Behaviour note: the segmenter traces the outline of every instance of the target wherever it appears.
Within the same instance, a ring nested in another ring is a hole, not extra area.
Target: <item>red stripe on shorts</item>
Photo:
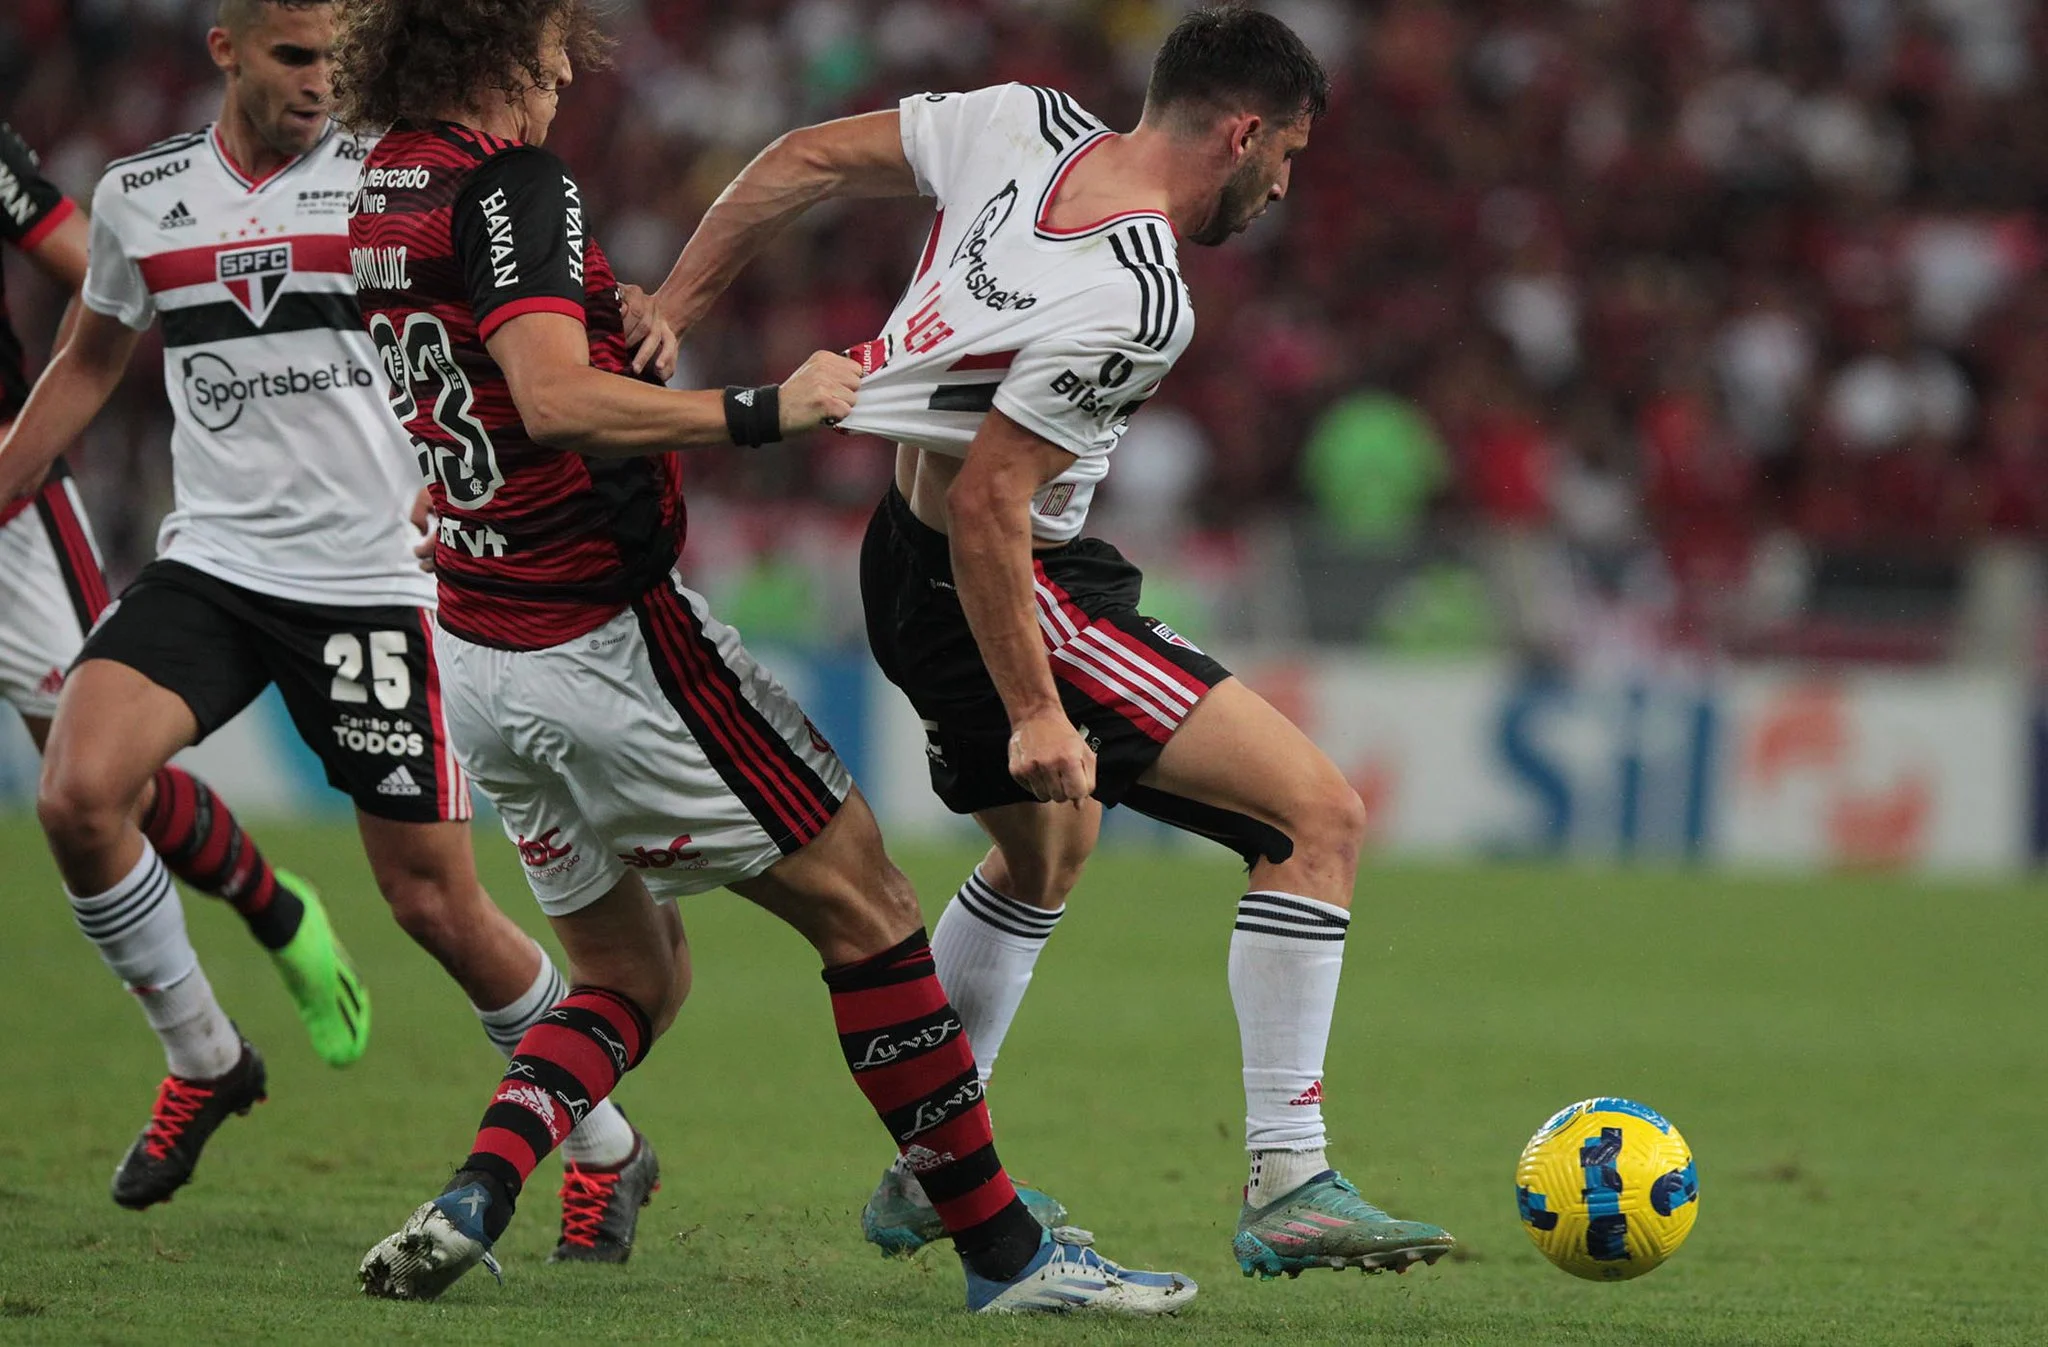
[[[1109,620],[1094,621],[1067,592],[1047,575],[1042,563],[1035,561],[1036,595],[1044,640],[1056,678],[1078,689],[1093,702],[1117,713],[1155,742],[1167,742],[1209,687]]]
[[[472,814],[467,781],[454,754],[453,744],[446,726],[437,659],[433,636],[433,622],[427,610],[421,609],[418,613],[424,645],[426,676],[426,707],[435,766],[441,817],[447,821],[466,821]]]
[[[832,812],[788,764],[789,746],[764,734],[756,718],[743,713],[740,696],[720,675],[729,672],[705,644],[693,609],[666,583],[651,591],[643,602],[658,648],[672,679],[686,701],[691,717],[707,731],[740,774],[750,783],[786,833],[804,843],[819,835]]]
[[[71,498],[68,477],[47,483],[36,496],[37,510],[52,538],[59,566],[77,611],[81,630],[88,630],[110,603],[110,594],[88,531]]]

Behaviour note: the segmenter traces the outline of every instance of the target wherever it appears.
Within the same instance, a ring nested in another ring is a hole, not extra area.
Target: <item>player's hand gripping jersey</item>
[[[1040,540],[1058,543],[1079,536],[1093,492],[1129,420],[1185,349],[1193,331],[1193,307],[1177,272],[1176,240],[1167,218],[1153,211],[1128,212],[1065,231],[1047,227],[1046,212],[1067,172],[1113,133],[1058,92],[1007,84],[964,94],[916,94],[900,104],[903,148],[924,193],[936,198],[940,208],[915,277],[879,339],[859,351],[870,370],[844,427],[949,455],[964,455],[985,413],[993,408],[1078,458],[1069,471],[1041,489],[1034,500],[1033,531]]]
[[[94,194],[84,304],[139,331],[161,317],[167,392],[176,420],[172,439],[175,507],[161,527],[159,555],[266,595],[307,604],[428,605],[434,589],[410,556],[409,504],[418,489],[409,445],[391,413],[348,275],[347,208],[368,143],[333,128],[309,150],[259,181],[246,178],[225,153],[210,126],[109,165]]]
[[[516,650],[544,649],[593,631],[667,576],[678,554],[683,525],[678,455],[607,460],[558,451],[531,440],[486,341],[500,325],[524,313],[560,313],[587,325],[591,366],[622,375],[630,370],[616,280],[600,247],[586,235],[579,191],[559,159],[545,151],[448,123],[399,125],[383,138],[367,162],[349,233],[363,312],[394,386],[395,409],[418,443],[440,521],[435,560],[443,628],[476,644]]]

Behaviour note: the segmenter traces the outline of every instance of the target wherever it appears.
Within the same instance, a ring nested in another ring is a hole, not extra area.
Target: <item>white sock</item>
[[[1256,1210],[1293,1191],[1329,1167],[1324,1147],[1310,1150],[1255,1150],[1251,1152],[1250,1169],[1245,1191],[1245,1202]]]
[[[1241,1033],[1247,1146],[1253,1157],[1246,1199],[1253,1207],[1262,1206],[1324,1169],[1327,1135],[1321,1109],[1323,1064],[1341,971],[1348,910],[1301,895],[1250,892],[1240,901],[1229,953],[1229,982]]]
[[[489,1039],[508,1059],[513,1056],[522,1037],[555,1005],[568,995],[566,984],[545,951],[536,947],[541,962],[533,985],[512,1003],[492,1011],[474,1007]],[[632,1126],[609,1096],[592,1109],[567,1137],[561,1149],[564,1161],[591,1168],[614,1168],[630,1158],[637,1141]]]
[[[1000,893],[985,880],[977,866],[946,907],[930,936],[936,973],[961,1022],[975,1057],[979,1078],[987,1084],[998,1053],[1032,977],[1036,960],[1065,910],[1063,906],[1049,910],[1032,907]]]
[[[240,1036],[214,997],[187,934],[180,901],[158,853],[147,847],[130,873],[103,894],[83,896],[67,892],[76,922],[112,972],[136,995],[146,1019],[163,1044],[169,1073],[187,1079],[212,1079],[231,1070],[240,1057]]]
[[[240,1059],[243,1047],[240,1034],[219,1005],[202,968],[195,965],[186,976],[167,988],[136,991],[146,1018],[164,1046],[169,1073],[187,1079],[211,1079],[228,1073]]]

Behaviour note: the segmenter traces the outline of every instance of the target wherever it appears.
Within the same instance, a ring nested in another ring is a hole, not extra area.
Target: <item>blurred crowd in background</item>
[[[2048,284],[2039,206],[2048,199],[2048,20],[2030,0],[1272,0],[1332,69],[1336,92],[1282,206],[1230,247],[1181,253],[1199,317],[1193,348],[1119,448],[1096,527],[1146,567],[1161,615],[1215,640],[1359,643],[1400,650],[1513,650],[1533,659],[1640,662],[1767,654],[1902,661],[2035,659],[2048,502]],[[1016,80],[1061,87],[1114,126],[1136,121],[1149,58],[1180,0],[642,0],[611,5],[615,68],[578,77],[550,142],[574,168],[620,276],[656,284],[704,207],[747,159],[783,129],[916,93]],[[891,467],[888,445],[829,434],[769,450],[708,452],[691,460],[692,566],[728,617],[758,639],[858,642],[847,557]],[[202,44],[210,0],[10,0],[0,16],[0,113],[43,151],[49,173],[83,200],[103,162],[212,117],[218,86]],[[817,212],[761,262],[688,342],[680,381],[698,385],[769,380],[818,347],[843,347],[877,332],[914,261],[929,207],[905,201]],[[168,490],[164,401],[153,346],[78,458],[116,578],[146,559]],[[16,318],[33,348],[54,326],[48,298],[15,284]]]

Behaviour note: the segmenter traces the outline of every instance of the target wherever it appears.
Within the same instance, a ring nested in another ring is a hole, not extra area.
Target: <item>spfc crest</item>
[[[217,254],[217,276],[234,301],[257,327],[262,327],[272,311],[291,268],[291,246],[286,242],[224,251]]]

